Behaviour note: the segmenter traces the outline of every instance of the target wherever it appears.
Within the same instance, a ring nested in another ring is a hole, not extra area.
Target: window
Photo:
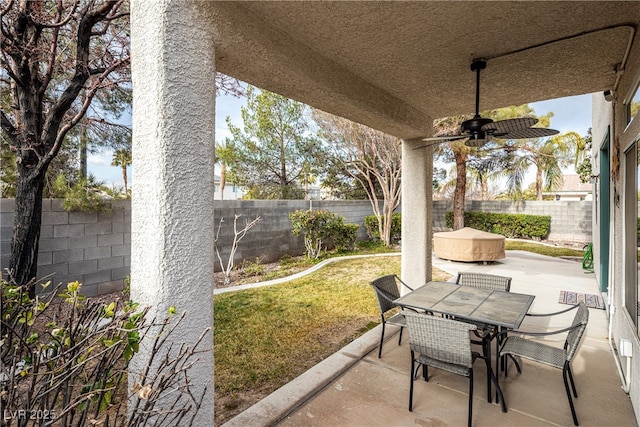
[[[627,123],[629,123],[637,116],[640,109],[640,81],[636,85],[636,89],[624,100],[624,104],[626,108],[627,116]]]
[[[637,258],[639,257],[638,248],[640,244],[640,219],[638,216],[638,203],[640,200],[640,186],[638,182],[640,176],[638,160],[638,149],[640,146],[640,140],[637,140],[625,153],[625,165],[624,188],[625,193],[624,202],[624,280],[625,285],[624,294],[624,302],[626,309],[635,325],[638,330],[639,325],[640,305],[640,280],[638,272],[640,265]]]

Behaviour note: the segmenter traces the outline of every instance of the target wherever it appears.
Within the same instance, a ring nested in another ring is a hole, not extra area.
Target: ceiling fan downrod
[[[472,62],[471,67],[470,67],[472,71],[476,72],[476,93],[475,116],[480,118],[479,111],[480,89],[480,71],[486,68],[486,61],[481,59],[477,59]]]

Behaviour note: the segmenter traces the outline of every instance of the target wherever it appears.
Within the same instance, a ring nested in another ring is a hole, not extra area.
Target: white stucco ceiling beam
[[[344,117],[401,138],[411,138],[430,133],[433,119],[429,115],[359,76],[346,68],[290,37],[287,33],[274,28],[246,11],[240,4],[211,2],[210,6],[215,22],[214,32],[216,40],[217,64],[218,70],[254,85],[300,101],[322,110]],[[238,46],[242,46],[243,55],[237,55]]]

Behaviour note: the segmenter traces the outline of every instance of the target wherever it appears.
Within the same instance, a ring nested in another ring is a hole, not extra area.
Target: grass
[[[286,255],[280,259],[278,268],[265,271],[264,267],[257,258],[256,262],[245,261],[241,267],[242,275],[241,283],[245,283],[256,282],[251,277],[259,277],[259,281],[266,281],[286,277],[313,266],[327,259],[339,256],[354,255],[366,255],[386,253],[398,252],[400,248],[385,246],[381,241],[363,241],[358,243],[354,251],[335,251],[323,252],[319,258],[315,259],[311,259],[305,256],[290,256]]]
[[[400,257],[371,258],[339,261],[307,276],[283,284],[250,290],[219,294],[214,297],[214,336],[216,425],[223,422],[299,375],[379,323],[379,309],[369,282],[378,276],[400,273]],[[438,270],[434,272],[434,278],[445,280],[451,276]]]
[[[569,256],[576,257],[582,257],[584,253],[582,250],[561,247],[557,247],[541,244],[507,240],[505,244],[505,250],[521,250],[535,253],[548,256],[557,257]]]

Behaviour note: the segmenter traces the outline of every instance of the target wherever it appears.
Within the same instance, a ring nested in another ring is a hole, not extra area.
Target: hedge
[[[521,238],[542,239],[548,236],[550,230],[551,216],[519,214],[492,213],[472,211],[464,211],[464,222],[465,226],[480,230],[503,235],[508,238]],[[453,228],[453,212],[449,211],[445,213],[447,227]]]

